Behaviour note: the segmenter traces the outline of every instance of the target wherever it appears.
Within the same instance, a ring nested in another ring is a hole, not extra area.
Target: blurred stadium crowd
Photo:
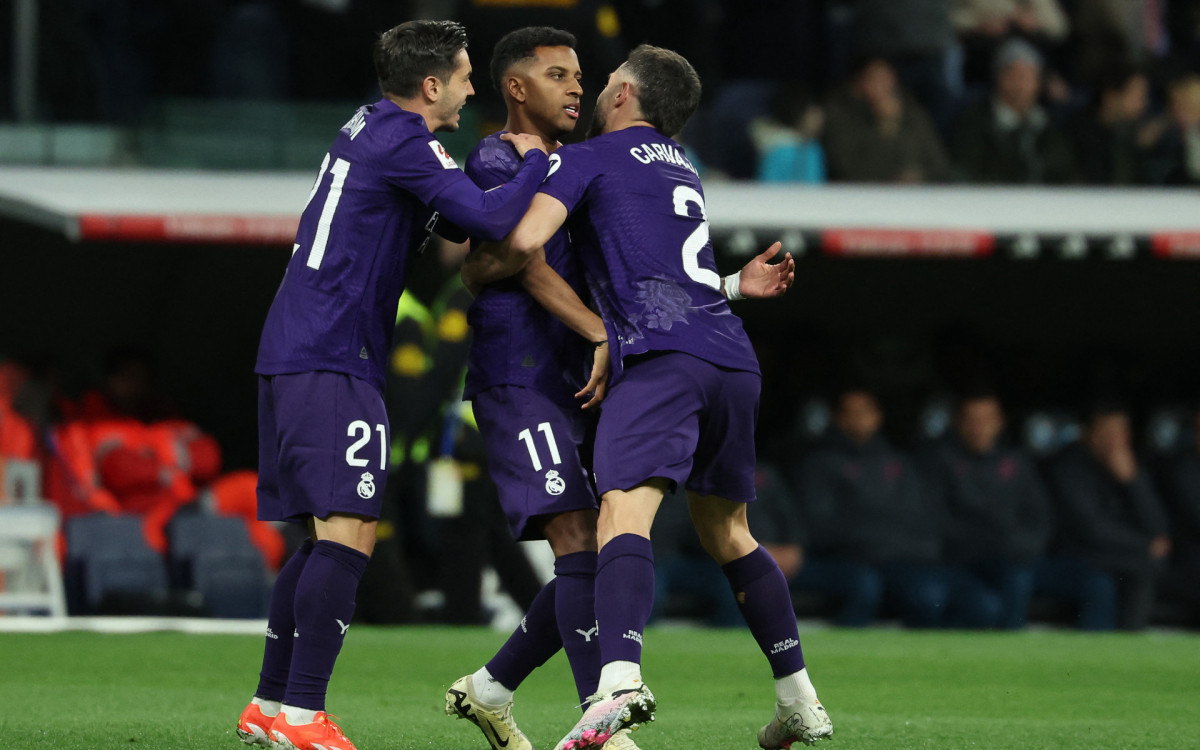
[[[872,386],[855,381],[800,405],[789,428],[761,440],[758,501],[751,514],[751,527],[790,579],[798,614],[852,627],[893,620],[912,627],[1022,628],[1031,620],[1089,629],[1142,629],[1149,624],[1200,627],[1200,404],[1139,416],[1114,397],[1097,397],[1078,413],[1050,410],[1011,415],[995,392],[982,384],[927,400],[908,439],[894,440],[885,433],[882,403]],[[104,379],[75,399],[62,393],[52,371],[9,360],[0,366],[0,470],[33,460],[41,469],[43,492],[64,516],[68,602],[73,613],[183,613],[254,617],[265,613],[267,575],[303,537],[302,530],[256,522],[253,471],[221,472],[220,446],[154,393],[150,356],[136,349],[117,349],[107,358]],[[482,594],[485,569],[495,570],[499,586],[523,609],[541,585],[535,568],[508,532],[484,465],[483,444],[461,391],[469,333],[465,314],[471,298],[453,275],[428,306],[407,293],[398,313],[387,395],[393,437],[385,515],[358,602],[364,621],[486,624],[494,614]],[[741,618],[716,565],[698,545],[681,497],[665,502],[654,540],[658,565],[657,616],[736,626]],[[442,260],[453,265],[457,250],[447,245]]]
[[[587,105],[628,48],[645,41],[677,49],[695,63],[705,83],[705,104],[682,137],[712,177],[793,182],[1193,185],[1200,181],[1200,4],[1180,0],[614,0],[183,0],[41,0],[38,119],[135,125],[158,99],[354,102],[378,98],[366,49],[373,35],[407,17],[456,17],[468,26],[476,71],[478,137],[503,119],[503,108],[482,74],[493,42],[510,29],[535,22],[569,29],[579,37]],[[892,620],[914,627],[1017,628],[1032,620],[1099,629],[1200,624],[1200,403],[1154,411],[1124,405],[1120,386],[1039,410],[997,399],[985,367],[947,391],[883,416],[896,400],[845,374],[819,388],[767,376],[766,393],[788,389],[827,395],[763,416],[759,497],[750,522],[791,580],[798,613],[852,626]],[[0,470],[31,461],[40,468],[41,490],[65,517],[62,551],[71,611],[202,613],[251,617],[265,614],[268,575],[299,540],[294,531],[254,521],[254,473],[222,468],[221,445],[154,391],[153,360],[145,350],[115,349],[89,388],[63,389],[58,363],[5,358],[0,341]],[[483,465],[481,440],[459,398],[467,342],[466,297],[452,274],[442,273],[400,303],[388,391],[393,438],[386,517],[358,601],[362,621],[482,623],[491,617],[480,594],[485,567],[523,610],[540,588],[536,572],[507,532]],[[718,626],[741,623],[716,566],[700,551],[680,502],[667,502],[656,533],[658,616],[699,618]],[[11,57],[0,58],[0,121],[13,119]],[[763,349],[764,370],[790,376],[786,355]]]
[[[682,137],[709,172],[737,179],[806,182],[1182,185],[1200,182],[1200,6],[1184,0],[763,0],[749,4],[722,0],[189,0],[172,4],[139,0],[47,0],[39,5],[38,117],[46,121],[137,124],[154,101],[170,98],[276,101],[373,100],[377,94],[365,49],[374,35],[402,19],[420,16],[453,17],[468,25],[475,68],[482,73],[493,42],[508,30],[528,24],[557,25],[578,35],[588,104],[608,73],[636,43],[648,42],[675,49],[694,61],[706,86],[704,106]],[[480,136],[504,118],[499,98],[477,74]],[[12,92],[0,91],[0,108],[11,108]],[[0,86],[10,86],[12,72],[0,69]]]

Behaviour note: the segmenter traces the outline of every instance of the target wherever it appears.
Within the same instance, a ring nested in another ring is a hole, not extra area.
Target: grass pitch
[[[829,629],[801,633],[813,680],[835,724],[835,737],[826,748],[1079,748],[1200,748],[1200,634],[967,633]],[[0,744],[1,748],[237,750],[241,746],[233,731],[235,719],[256,686],[261,637],[176,634],[113,635],[75,632],[49,635],[0,634]],[[360,750],[488,750],[474,725],[442,715],[442,694],[452,680],[484,663],[505,635],[482,629],[416,628],[359,628],[350,633],[330,689],[329,706]],[[651,628],[646,635],[645,676],[659,700],[658,720],[633,735],[643,750],[756,748],[755,734],[772,710],[773,693],[767,665],[747,632]],[[518,694],[515,716],[538,748],[549,750],[579,716],[566,662],[561,654],[529,678]]]

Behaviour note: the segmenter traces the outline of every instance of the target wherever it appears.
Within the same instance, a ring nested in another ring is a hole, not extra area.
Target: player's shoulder
[[[552,175],[563,164],[570,164],[575,167],[586,165],[591,165],[604,162],[602,154],[607,152],[602,148],[597,149],[597,137],[586,141],[561,146],[550,155],[550,171]]]
[[[502,131],[488,136],[480,140],[469,155],[466,162],[465,171],[473,178],[484,175],[502,176],[510,179],[520,170],[521,159],[515,148],[508,142],[501,139]]]
[[[458,166],[427,126],[423,118],[418,114],[404,110],[390,100],[384,99],[361,108],[342,130],[342,135],[348,135],[353,143],[361,141],[361,147],[379,151],[381,156],[385,156],[412,164],[417,156],[433,155],[444,169],[454,169]],[[361,125],[356,122],[361,112],[363,121]]]

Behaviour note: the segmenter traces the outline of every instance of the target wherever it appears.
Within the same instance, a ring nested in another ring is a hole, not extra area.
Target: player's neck
[[[535,123],[519,109],[510,110],[504,127],[505,131],[510,133],[535,135],[541,139],[549,154],[554,151],[561,145],[557,137],[549,134]]]
[[[635,127],[648,127],[653,129],[653,125],[647,121],[634,119],[635,120],[621,121],[619,120],[606,130],[606,132],[614,132]]]
[[[385,94],[384,98],[390,101],[403,110],[420,115],[423,119],[427,128],[430,132],[434,132],[435,128],[431,125],[430,118],[432,110],[421,97],[403,98],[390,94]]]

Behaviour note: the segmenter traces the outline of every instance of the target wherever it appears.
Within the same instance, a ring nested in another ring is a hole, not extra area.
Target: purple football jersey
[[[381,392],[399,298],[413,259],[423,250],[434,230],[452,237],[454,228],[439,225],[439,214],[465,232],[490,239],[502,239],[519,221],[547,171],[548,161],[541,151],[531,151],[510,183],[485,194],[461,171],[427,127],[424,119],[386,99],[360,108],[340,130],[321,167],[300,220],[291,260],[266,318],[255,371],[265,376],[328,369],[362,378]]]
[[[739,318],[732,313],[721,289],[706,217],[703,192],[697,172],[678,144],[649,127],[635,126],[561,148],[551,158],[550,176],[540,190],[562,202],[571,214],[567,224],[573,246],[584,264],[587,280],[614,347],[612,382],[619,380],[625,358],[653,351],[682,351],[724,368],[759,373],[757,359]]]
[[[487,286],[474,301],[468,313],[469,322],[474,332],[470,349],[464,398],[469,401],[482,390],[499,385],[517,385],[536,389],[557,403],[567,406],[578,405],[574,395],[586,382],[590,367],[590,347],[583,338],[563,324],[530,296],[516,278],[507,278]],[[512,181],[522,161],[512,145],[502,140],[499,132],[481,140],[467,159],[465,171],[480,188],[488,189]],[[588,300],[586,285],[577,257],[569,250],[566,228],[559,230],[544,246],[547,264],[560,274],[584,301]]]

